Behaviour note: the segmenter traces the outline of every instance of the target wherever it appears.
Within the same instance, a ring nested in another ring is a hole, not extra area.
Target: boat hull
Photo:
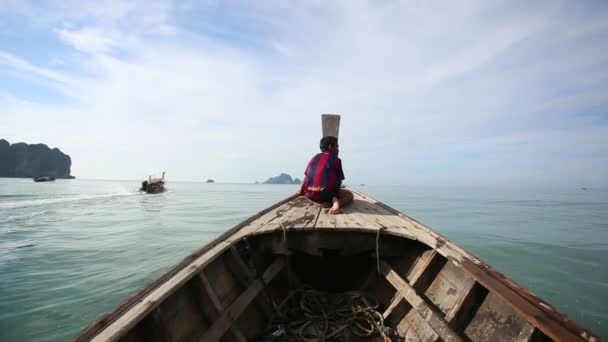
[[[33,179],[35,183],[36,182],[48,182],[55,181],[55,178],[53,177],[37,177]]]
[[[160,193],[165,191],[165,182],[162,180],[154,180],[153,182],[144,186],[143,186],[141,190],[149,194],[153,194]]]
[[[153,194],[160,193],[165,191],[165,188],[163,184],[162,186],[158,186],[151,188],[145,190],[145,192],[149,194]]]
[[[511,281],[480,260],[413,219],[363,194],[355,192],[355,201],[343,214],[335,216],[299,197],[290,197],[248,219],[192,254],[166,273],[82,331],[74,341],[102,341],[111,340],[134,341],[162,340],[175,341],[262,340],[298,336],[303,340],[330,340],[335,339],[366,340],[385,338],[396,340],[495,341],[499,340],[540,341],[544,340],[595,341],[599,338],[558,312],[555,308]],[[336,316],[326,316],[331,310],[315,305],[325,316],[311,314],[310,297],[329,304],[331,295],[342,296],[346,294],[365,297],[365,307],[375,319],[362,330],[355,326],[371,322],[353,316],[346,326],[328,324],[339,320]],[[303,291],[309,291],[298,314],[298,305],[289,308]],[[327,317],[320,320],[309,317]]]

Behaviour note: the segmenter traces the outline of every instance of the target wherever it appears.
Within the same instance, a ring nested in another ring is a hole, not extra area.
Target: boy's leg
[[[304,195],[300,195],[305,198],[306,198],[315,205],[324,208],[329,208],[333,205],[332,204],[331,198],[327,199],[322,197],[320,200],[314,200],[310,199],[306,196]]]
[[[354,197],[353,193],[351,191],[343,189],[340,189],[339,199],[340,205],[342,208],[349,204],[353,201]]]

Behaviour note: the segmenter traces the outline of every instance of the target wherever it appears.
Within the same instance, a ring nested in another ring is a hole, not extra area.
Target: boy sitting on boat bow
[[[341,183],[344,179],[344,175],[340,158],[338,159],[339,147],[337,138],[332,136],[324,136],[320,142],[320,148],[322,152],[313,157],[306,168],[305,175],[299,195],[304,195],[309,199],[317,204],[330,208],[329,214],[338,214],[344,206],[353,201],[353,193],[347,190],[341,189]]]

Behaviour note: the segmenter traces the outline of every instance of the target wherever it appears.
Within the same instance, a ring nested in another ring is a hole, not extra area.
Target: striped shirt
[[[344,175],[340,158],[335,154],[328,152],[324,152],[318,154],[311,159],[305,172],[306,179],[306,183],[302,186],[305,193],[308,198],[314,201],[321,202],[331,201],[332,197],[338,197],[339,191]]]

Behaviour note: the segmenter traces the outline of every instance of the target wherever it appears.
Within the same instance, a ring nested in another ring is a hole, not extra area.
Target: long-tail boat
[[[552,305],[506,277],[481,260],[418,221],[360,192],[351,189],[355,200],[337,216],[303,198],[293,195],[249,218],[202,247],[81,331],[74,341],[307,341],[599,341],[600,337],[568,318]],[[323,115],[323,134],[338,136],[339,116]]]
[[[165,190],[165,173],[164,171],[161,178],[153,178],[149,177],[148,179],[143,181],[140,190],[150,194],[162,192]]]

